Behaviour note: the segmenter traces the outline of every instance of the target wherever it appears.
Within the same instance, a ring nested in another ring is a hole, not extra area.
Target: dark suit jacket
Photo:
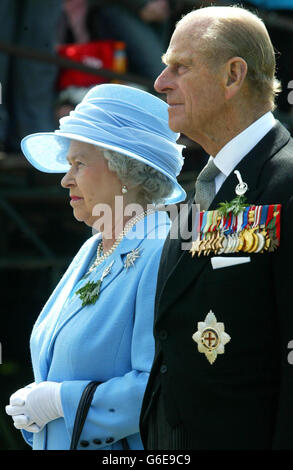
[[[281,203],[281,245],[274,253],[250,254],[251,262],[213,270],[210,260],[211,256],[191,257],[190,252],[181,250],[181,241],[167,239],[163,250],[159,272],[156,301],[154,333],[156,341],[156,353],[143,403],[141,417],[141,430],[143,441],[146,447],[147,419],[152,410],[154,386],[160,376],[168,422],[171,426],[180,425],[193,434],[197,449],[293,449],[293,367],[288,360],[288,342],[293,339],[293,173],[293,143],[289,132],[279,122],[236,167],[250,188],[246,195],[249,203],[259,205]],[[224,351],[211,366],[204,354],[199,352],[192,336],[197,329],[197,322],[204,321],[209,310],[213,310],[218,322],[223,322],[231,339]],[[232,200],[235,196],[236,178],[233,171],[223,184],[209,209],[216,209],[219,202]],[[225,256],[248,256],[243,253]]]

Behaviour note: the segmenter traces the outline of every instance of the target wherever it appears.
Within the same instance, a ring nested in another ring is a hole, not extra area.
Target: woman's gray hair
[[[172,192],[173,186],[169,178],[157,170],[135,159],[114,151],[106,149],[101,149],[105,158],[108,162],[108,166],[110,170],[116,172],[122,184],[129,184],[135,186],[139,186],[138,197],[137,203],[144,205],[149,204],[157,204],[164,203],[164,199]]]

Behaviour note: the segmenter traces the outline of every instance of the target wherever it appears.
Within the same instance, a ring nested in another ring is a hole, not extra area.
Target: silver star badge
[[[131,252],[127,254],[126,259],[124,265],[124,266],[128,271],[128,268],[134,266],[134,263],[136,259],[140,257],[140,250],[141,249],[137,248],[131,251]]]
[[[198,351],[205,354],[210,364],[213,364],[216,359],[218,354],[224,354],[224,345],[228,343],[231,339],[229,335],[224,331],[224,323],[218,322],[213,312],[210,310],[206,317],[204,322],[198,322],[198,330],[193,334],[192,338],[198,345]]]

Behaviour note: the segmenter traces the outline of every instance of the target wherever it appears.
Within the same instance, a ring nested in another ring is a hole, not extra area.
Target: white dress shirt
[[[239,163],[257,144],[272,128],[276,122],[272,112],[268,112],[231,140],[222,148],[214,158],[214,163],[220,171],[219,175],[216,176],[215,181],[215,191],[217,193],[227,177]]]

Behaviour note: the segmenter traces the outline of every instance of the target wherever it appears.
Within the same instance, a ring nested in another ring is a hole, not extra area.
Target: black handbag
[[[92,399],[96,389],[100,382],[91,381],[85,388],[82,394],[77,410],[75,418],[73,430],[70,447],[70,450],[76,450],[81,433],[87,416]],[[126,438],[122,438],[121,442],[124,450],[128,450],[130,449]]]

